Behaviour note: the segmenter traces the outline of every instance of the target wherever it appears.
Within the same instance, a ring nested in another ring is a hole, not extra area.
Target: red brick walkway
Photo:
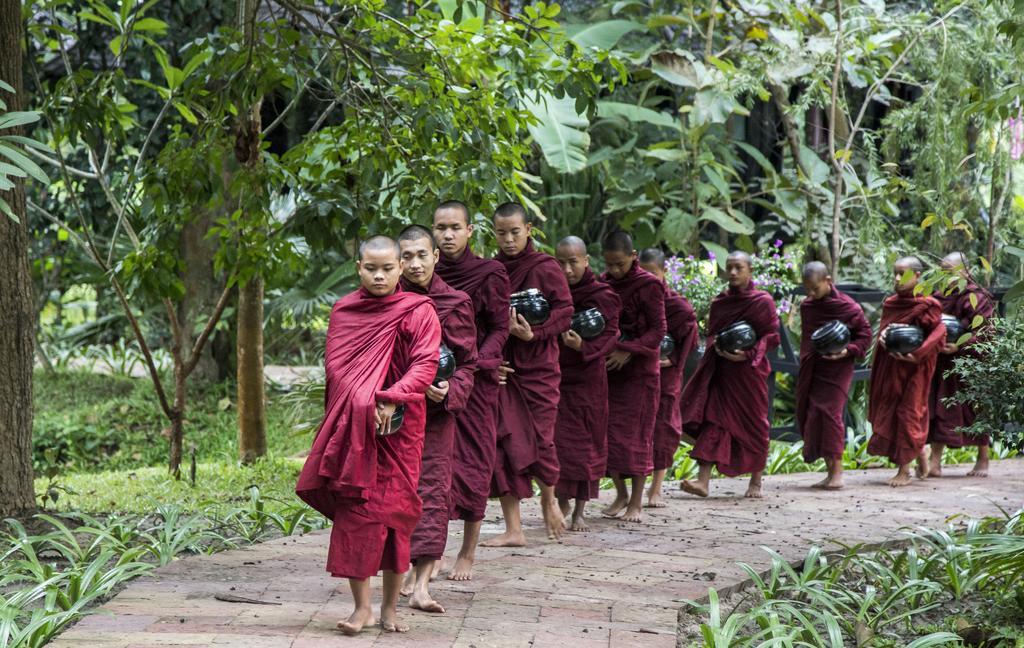
[[[767,477],[764,501],[743,500],[744,480],[715,480],[713,498],[698,501],[672,491],[668,508],[650,512],[645,525],[595,519],[591,533],[567,534],[563,545],[546,542],[535,505],[523,506],[531,546],[524,549],[480,549],[475,581],[464,583],[437,581],[433,595],[449,609],[447,615],[437,616],[399,608],[413,631],[401,636],[369,631],[354,639],[336,634],[334,624],[351,610],[347,586],[323,573],[327,536],[324,532],[270,542],[248,549],[180,560],[137,581],[52,644],[56,647],[145,648],[156,646],[208,646],[246,648],[409,647],[465,647],[602,648],[675,646],[677,613],[682,599],[703,597],[710,585],[720,589],[738,584],[744,577],[737,560],[765,568],[769,561],[761,546],[768,546],[792,559],[800,559],[812,543],[880,541],[897,537],[899,528],[916,525],[942,526],[953,514],[988,515],[1024,506],[1024,459],[995,463],[991,480],[963,478],[966,468],[948,467],[946,478],[892,490],[883,484],[891,471],[869,471],[849,474],[847,491],[825,494],[806,488],[821,475]],[[227,603],[213,599],[220,592],[280,603],[276,606]],[[484,528],[485,537],[500,528],[496,505]],[[449,556],[458,548],[458,537],[449,542]]]

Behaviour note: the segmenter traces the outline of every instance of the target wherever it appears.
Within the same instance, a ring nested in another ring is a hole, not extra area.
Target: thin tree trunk
[[[183,326],[184,348],[190,348],[195,336],[194,323],[213,310],[223,289],[223,277],[218,277],[214,269],[214,256],[216,252],[216,244],[206,236],[213,224],[213,215],[204,209],[193,219],[183,225],[180,237],[180,250],[183,268],[182,275],[184,294],[178,306],[178,316]],[[207,344],[203,350],[191,379],[203,383],[210,383],[218,380],[219,369],[212,353],[213,344]]]
[[[264,285],[262,278],[255,277],[239,289],[238,310],[238,324],[237,393],[239,458],[242,463],[247,464],[266,454],[267,448],[265,431],[266,427],[264,388],[263,309]]]
[[[29,270],[26,204],[23,185],[19,178],[11,177],[16,187],[0,195],[10,206],[20,223],[0,212],[0,295],[3,305],[0,311],[0,439],[0,516],[26,513],[35,509],[32,460],[33,374],[35,316],[31,275]],[[22,56],[23,30],[20,0],[0,0],[0,78],[15,89],[15,95],[0,91],[9,111],[18,111],[23,104]]]
[[[838,272],[841,249],[841,203],[844,186],[843,179],[843,161],[837,156],[836,141],[837,121],[839,117],[839,84],[841,80],[841,70],[843,50],[843,40],[842,5],[841,0],[835,0],[836,28],[835,60],[833,69],[830,110],[829,137],[829,154],[834,173],[831,237],[831,275],[838,280]],[[852,145],[852,138],[847,145]]]

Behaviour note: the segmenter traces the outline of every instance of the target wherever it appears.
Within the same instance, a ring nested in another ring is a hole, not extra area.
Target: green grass
[[[255,485],[259,487],[268,510],[277,511],[300,503],[294,494],[294,485],[302,464],[302,460],[283,458],[266,458],[251,466],[241,466],[233,462],[201,463],[197,465],[196,486],[192,487],[186,477],[179,481],[172,478],[165,467],[145,467],[128,470],[114,470],[95,473],[73,473],[60,476],[56,481],[58,496],[55,510],[94,513],[116,512],[148,515],[162,505],[173,503],[187,513],[236,505],[249,499],[249,487]],[[37,495],[41,497],[51,485],[47,479],[41,478],[35,482]]]

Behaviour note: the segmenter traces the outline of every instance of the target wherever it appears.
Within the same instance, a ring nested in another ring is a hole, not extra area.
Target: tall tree
[[[31,432],[33,414],[32,399],[34,312],[28,257],[28,236],[26,224],[24,187],[21,178],[14,174],[0,188],[0,200],[9,206],[10,215],[0,214],[0,294],[2,301],[0,314],[0,442],[0,515],[28,512],[34,508]],[[8,88],[0,87],[0,99],[12,113],[18,110],[23,94],[22,65],[23,27],[20,0],[0,0],[0,80],[6,82]],[[0,118],[7,112],[0,105]]]

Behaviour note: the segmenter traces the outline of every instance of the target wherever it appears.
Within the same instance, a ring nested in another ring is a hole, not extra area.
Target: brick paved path
[[[347,586],[323,573],[327,532],[273,541],[252,548],[180,560],[138,580],[51,645],[58,647],[139,648],[158,646],[206,646],[248,648],[406,647],[461,647],[606,648],[675,646],[676,621],[681,599],[703,597],[708,587],[727,588],[744,580],[737,560],[766,568],[768,559],[761,546],[769,546],[791,559],[800,559],[812,543],[880,541],[897,537],[899,528],[911,525],[943,525],[950,516],[999,514],[997,506],[1014,510],[1024,505],[1024,459],[995,463],[991,480],[964,478],[967,467],[948,467],[945,478],[895,490],[883,485],[891,470],[849,473],[847,491],[825,494],[806,488],[822,475],[798,475],[766,478],[766,499],[759,501],[742,500],[745,480],[716,480],[712,499],[696,500],[672,491],[668,508],[648,513],[646,525],[596,519],[589,533],[567,535],[563,545],[544,540],[536,504],[523,506],[531,546],[523,549],[480,549],[475,580],[465,583],[437,581],[433,593],[449,610],[443,617],[399,608],[413,627],[408,635],[382,635],[375,630],[350,639],[333,631],[336,620],[347,617],[351,601]],[[276,606],[220,602],[212,597],[220,592],[280,603]],[[496,504],[485,523],[484,538],[500,529]],[[449,556],[457,549],[459,537],[449,540]]]

